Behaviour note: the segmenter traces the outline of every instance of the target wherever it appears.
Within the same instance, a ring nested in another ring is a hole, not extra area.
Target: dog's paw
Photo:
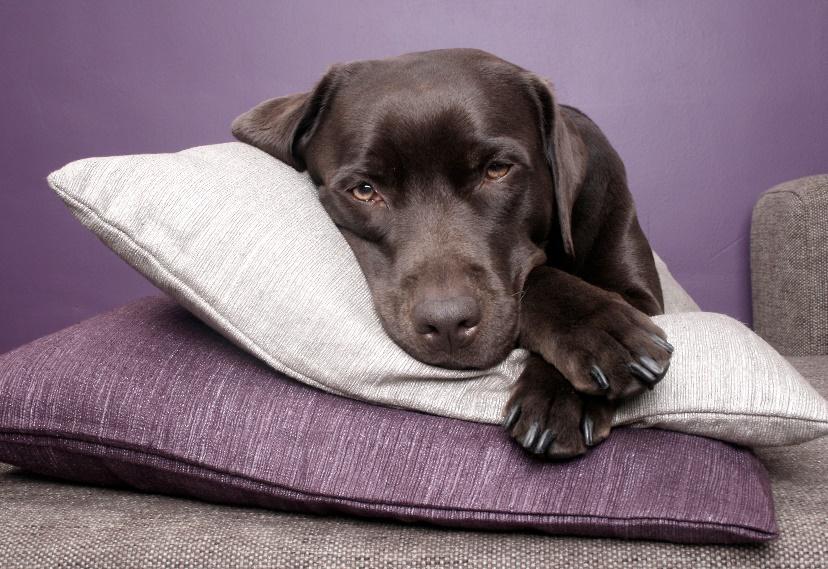
[[[588,448],[601,442],[609,435],[615,405],[603,398],[587,397],[577,393],[569,382],[555,369],[538,356],[532,354],[524,371],[516,383],[511,397],[506,406],[503,426],[519,445],[540,458],[557,460],[569,458],[584,454]]]
[[[647,316],[619,298],[610,299],[567,328],[544,341],[539,350],[545,359],[554,365],[571,383],[581,393],[613,399],[627,398],[653,388],[665,375],[669,367],[673,346],[667,341],[665,333]]]

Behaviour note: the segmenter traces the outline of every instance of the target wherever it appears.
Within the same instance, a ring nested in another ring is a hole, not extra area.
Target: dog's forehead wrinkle
[[[411,184],[424,188],[444,180],[457,189],[467,185],[469,175],[480,175],[485,161],[498,157],[525,164],[530,162],[526,144],[508,135],[495,136],[476,127],[470,127],[457,116],[443,114],[428,123],[414,127],[408,125],[400,127],[392,119],[379,131],[367,151],[377,165],[407,178]]]
[[[455,102],[445,103],[437,102],[421,106],[409,103],[397,109],[383,113],[380,118],[377,133],[383,144],[395,144],[405,147],[413,148],[426,146],[441,142],[448,137],[461,135],[469,138],[480,137],[484,131],[483,120],[468,106]]]

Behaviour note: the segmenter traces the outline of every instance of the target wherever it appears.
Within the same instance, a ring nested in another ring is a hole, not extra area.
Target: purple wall
[[[705,309],[749,320],[748,228],[751,208],[759,194],[770,186],[795,177],[828,172],[828,2],[693,1],[583,2],[366,1],[347,6],[328,1],[168,2],[0,2],[0,342],[1,352],[154,289],[78,224],[46,186],[45,175],[67,162],[85,156],[168,151],[229,140],[228,125],[234,116],[263,98],[308,89],[330,63],[443,47],[471,46],[484,48],[554,80],[562,99],[583,109],[600,124],[625,160],[642,222],[655,248]]]

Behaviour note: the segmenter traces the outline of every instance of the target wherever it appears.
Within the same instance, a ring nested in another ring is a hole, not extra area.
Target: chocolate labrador
[[[307,170],[319,190],[319,199],[352,248],[367,279],[385,330],[404,350],[422,362],[450,368],[486,368],[500,361],[516,344],[532,352],[504,413],[504,427],[524,448],[539,456],[555,459],[579,455],[608,436],[616,402],[653,387],[665,374],[673,348],[648,316],[662,312],[663,300],[651,249],[639,225],[622,161],[598,127],[582,111],[559,104],[546,82],[526,70],[480,50],[449,49],[410,54],[393,58],[334,65],[310,92],[267,100],[233,121],[233,135],[301,171]]]

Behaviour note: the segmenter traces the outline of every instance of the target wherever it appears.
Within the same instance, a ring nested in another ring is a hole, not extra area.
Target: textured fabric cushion
[[[770,473],[779,526],[779,538],[769,543],[741,545],[696,545],[617,539],[586,539],[582,537],[456,530],[354,519],[270,512],[255,508],[228,507],[163,496],[64,483],[0,465],[0,567],[7,569],[52,569],[56,567],[89,567],[158,569],[297,568],[427,569],[432,568],[475,567],[588,567],[598,569],[658,568],[693,569],[814,569],[824,567],[828,554],[828,542],[825,538],[825,513],[828,509],[828,437],[800,445],[758,450]]]
[[[779,351],[787,355],[828,355],[828,175],[817,175],[783,183],[765,192],[754,207],[751,228],[751,265],[754,325],[757,332]]]
[[[456,530],[341,518],[270,512],[255,508],[228,507],[163,496],[64,483],[0,464],[0,545],[0,567],[7,569],[51,569],[55,567],[161,568],[204,569],[238,567],[285,568],[360,567],[364,569],[420,569],[454,567],[589,567],[600,569],[625,569],[632,566],[684,569],[719,569],[723,567],[746,569],[812,569],[824,566],[828,553],[828,542],[825,538],[825,513],[828,509],[828,437],[800,445],[759,449],[756,454],[769,470],[779,528],[779,539],[759,545],[695,545],[616,539],[585,539],[580,537]],[[824,395],[828,394],[828,357],[791,358],[792,363]]]
[[[657,387],[622,405],[617,412],[614,423],[641,426],[652,426],[695,433],[755,447],[791,444],[806,441],[828,434],[828,403],[791,365],[763,340],[741,323],[725,315],[697,312],[656,317],[656,321],[663,327],[677,347],[671,361],[671,370]]]
[[[186,495],[213,501],[319,513],[338,512],[475,528],[528,528],[553,533],[639,537],[684,542],[738,542],[770,540],[776,532],[767,472],[749,451],[710,439],[659,430],[621,429],[582,459],[556,464],[538,462],[524,454],[499,427],[372,405],[312,389],[278,374],[228,343],[168,299],[142,301],[29,344],[0,358],[0,460],[42,473],[105,485],[122,484],[146,491]]]
[[[191,149],[180,153],[87,159],[70,164],[48,177],[51,185],[81,221],[122,257],[211,326],[276,369],[309,384],[337,394],[447,416],[492,423],[499,422],[510,386],[523,367],[526,352],[516,349],[501,365],[485,372],[451,371],[421,364],[402,351],[383,331],[366,283],[351,250],[318,202],[316,190],[307,177],[247,144],[231,143]],[[697,313],[657,317],[677,349],[668,377],[649,396],[631,401],[619,413],[616,424],[654,425],[755,446],[790,443],[810,439],[828,431],[828,407],[777,354],[737,322],[717,315]]]

